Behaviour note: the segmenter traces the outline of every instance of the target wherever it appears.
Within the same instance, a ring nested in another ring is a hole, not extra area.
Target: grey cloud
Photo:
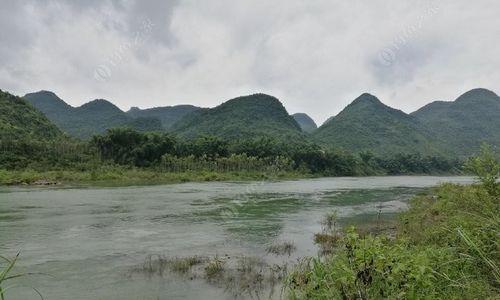
[[[189,102],[200,106],[212,106],[241,94],[265,92],[279,97],[291,113],[307,112],[319,122],[337,113],[363,91],[374,93],[384,102],[408,112],[435,99],[451,100],[467,89],[481,86],[498,91],[500,53],[500,20],[497,16],[500,3],[493,0],[479,0],[473,3],[465,0],[420,1],[380,0],[367,1],[235,0],[84,0],[0,0],[0,88],[19,94],[41,89],[50,89],[75,106],[95,98],[107,98],[124,109],[133,106],[147,107]],[[111,72],[106,80],[99,81],[94,78],[94,69],[103,64],[109,66]],[[385,57],[390,62],[380,61],[380,52],[392,48]],[[153,23],[151,30],[142,30],[144,20]],[[427,8],[439,4],[438,12],[429,13]]]
[[[174,41],[170,29],[170,24],[175,7],[179,4],[179,0],[166,0],[162,1],[146,0],[141,1],[136,1],[132,7],[131,7],[129,16],[131,27],[129,29],[133,31],[140,27],[143,22],[147,20],[152,22],[154,29],[152,32],[152,38],[157,41],[168,44]]]
[[[434,53],[441,50],[440,42],[435,40],[428,40],[419,44],[415,43],[404,44],[397,49],[386,48],[382,50],[369,59],[369,68],[377,82],[381,85],[388,85],[395,88],[406,83],[414,80],[419,68],[429,63],[436,63],[433,59]]]

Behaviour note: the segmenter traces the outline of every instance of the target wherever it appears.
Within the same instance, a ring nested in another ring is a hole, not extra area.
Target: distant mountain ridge
[[[297,113],[292,115],[292,116],[297,122],[303,131],[307,133],[311,133],[317,129],[318,128],[316,124],[313,119],[308,116],[307,114],[303,113]]]
[[[500,147],[500,97],[490,90],[480,88],[471,90],[461,95],[454,101],[447,102],[443,101],[438,101],[430,103],[411,114],[430,129],[435,137],[435,143],[440,147],[445,149],[453,155],[460,156],[465,156],[470,155],[479,148],[480,144],[484,142],[495,146]]]
[[[201,108],[189,105],[170,106],[145,109],[133,108],[125,113],[107,100],[95,100],[76,108],[69,105],[59,98],[54,93],[43,91],[26,95],[25,99],[41,111],[63,131],[76,137],[87,138],[94,134],[102,132],[109,128],[127,126],[145,131],[166,130],[185,138],[193,138],[205,135],[215,135],[229,140],[267,136],[287,141],[301,141],[310,140],[326,147],[341,148],[354,153],[367,150],[382,156],[400,153],[414,153],[460,157],[464,157],[474,154],[482,141],[500,148],[500,97],[490,90],[480,88],[471,90],[463,94],[454,101],[435,101],[410,114],[390,107],[384,104],[375,96],[365,93],[357,98],[338,114],[330,118],[317,129],[313,120],[305,114],[297,114],[290,116],[281,102],[274,97],[263,94],[257,94],[235,98],[213,108]]]
[[[102,99],[93,100],[79,107],[73,107],[69,105],[52,92],[46,91],[42,91],[34,93],[30,93],[24,96],[26,100],[43,113],[62,130],[72,136],[84,139],[86,139],[96,134],[102,133],[111,128],[128,126],[143,131],[151,131],[162,130],[161,124],[157,119],[151,118],[141,118],[141,120],[135,120],[109,101]]]
[[[174,106],[158,107],[146,109],[140,109],[136,107],[133,107],[126,113],[130,116],[134,118],[145,118],[143,117],[151,118],[155,118],[160,120],[162,127],[167,130],[171,129],[171,127],[185,116],[190,113],[198,110],[201,108],[191,105],[178,105]]]

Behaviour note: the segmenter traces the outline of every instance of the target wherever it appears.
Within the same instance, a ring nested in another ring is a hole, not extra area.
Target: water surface
[[[170,257],[196,255],[258,256],[272,262],[274,258],[264,250],[275,241],[293,241],[298,249],[289,259],[293,260],[299,257],[317,255],[318,250],[312,242],[313,235],[321,230],[320,220],[328,212],[337,210],[342,223],[356,223],[371,222],[380,215],[387,217],[407,208],[407,202],[414,195],[442,182],[469,183],[473,181],[467,177],[430,177],[408,176],[401,177],[329,178],[276,182],[218,183],[190,183],[159,186],[115,188],[0,188],[0,254],[12,256],[21,251],[18,270],[50,274],[30,277],[17,282],[38,289],[48,299],[229,299],[233,297],[223,290],[202,280],[189,280],[175,276],[151,277],[131,272],[142,265],[147,255],[160,254]],[[39,299],[28,287],[9,290],[8,299]]]

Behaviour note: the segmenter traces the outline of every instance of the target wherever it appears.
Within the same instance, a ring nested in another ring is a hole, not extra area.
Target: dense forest
[[[1,144],[0,161],[3,168],[17,170],[23,169],[44,170],[50,169],[55,170],[73,169],[78,170],[90,170],[97,164],[117,165],[135,168],[146,168],[163,172],[207,171],[220,172],[240,172],[247,171],[270,172],[281,172],[294,171],[306,174],[329,176],[352,176],[357,175],[455,173],[460,170],[460,161],[434,156],[422,156],[418,154],[401,154],[389,157],[379,157],[368,151],[354,154],[338,150],[327,150],[313,143],[290,143],[266,137],[228,141],[214,136],[204,136],[193,139],[182,139],[168,133],[154,132],[143,133],[130,128],[116,128],[108,130],[105,134],[94,136],[91,141],[85,142],[68,139],[60,139],[49,141],[3,139]]]

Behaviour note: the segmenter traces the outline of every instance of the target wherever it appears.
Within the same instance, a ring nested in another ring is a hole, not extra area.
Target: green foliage
[[[192,155],[198,158],[203,157],[210,159],[214,159],[218,157],[226,157],[229,153],[228,142],[220,138],[213,136],[201,136],[196,139],[179,143],[177,147],[177,154],[180,156],[188,156]]]
[[[206,156],[197,157],[193,155],[183,157],[179,157],[167,154],[162,157],[162,161],[157,168],[162,171],[169,172],[205,171],[221,173],[232,172],[260,172],[268,174],[271,174],[283,172],[293,172],[293,161],[285,157],[279,156],[275,157],[263,158],[252,157],[245,154],[232,154],[227,157],[219,157],[210,159]]]
[[[423,156],[420,154],[407,154],[399,153],[389,157],[381,158],[376,157],[369,161],[375,161],[375,165],[386,171],[389,175],[404,174],[434,174],[459,173],[461,168],[461,164],[459,160],[446,158],[441,156]]]
[[[108,130],[107,134],[94,136],[92,142],[97,148],[102,158],[108,160],[112,160],[114,163],[126,165],[134,165],[140,167],[147,167],[160,162],[161,157],[167,153],[173,153],[175,145],[175,139],[168,134],[158,133],[143,133],[127,128],[116,128]]]
[[[304,299],[436,299],[449,290],[450,281],[439,276],[441,272],[448,271],[446,266],[440,266],[441,262],[453,259],[452,255],[445,250],[433,248],[415,248],[406,243],[393,243],[386,238],[369,236],[362,237],[352,228],[347,231],[340,243],[342,247],[334,256],[323,261],[319,259],[305,260],[298,269],[290,275],[287,284],[291,289],[291,298]]]
[[[486,280],[494,287],[499,288],[498,273],[498,267],[500,263],[500,257],[498,239],[500,232],[500,204],[498,196],[491,195],[484,186],[460,186],[448,184],[438,188],[435,196],[424,196],[414,199],[410,210],[402,215],[402,225],[400,229],[402,235],[411,237],[412,242],[416,245],[423,246],[430,245],[442,248],[448,248],[452,251],[456,258],[463,266],[467,278],[462,280],[469,282]]]
[[[158,132],[163,131],[163,128],[161,123],[159,119],[153,118],[144,117],[140,117],[134,119],[130,121],[123,126],[131,128],[143,132],[153,132],[157,131]]]
[[[12,170],[14,169],[53,170],[67,169],[76,170],[80,170],[90,164],[96,162],[97,158],[95,149],[86,143],[78,142],[65,138],[60,138],[52,140],[46,141],[41,141],[33,139],[4,139],[0,140],[0,168]]]
[[[499,183],[497,182],[500,175],[500,163],[496,159],[494,154],[491,148],[488,145],[484,144],[481,147],[481,152],[479,156],[473,157],[469,159],[466,163],[466,169],[476,175],[488,191],[490,193],[493,195],[500,195],[500,190]]]
[[[76,185],[84,184],[93,185],[116,186],[143,185],[175,183],[192,182],[219,181],[268,180],[273,180],[294,179],[308,177],[305,174],[291,171],[269,172],[248,170],[223,172],[204,170],[190,170],[171,172],[166,172],[161,170],[138,168],[104,164],[97,167],[84,168],[77,170],[42,171],[29,169],[23,170],[0,170],[0,185],[48,184],[50,185],[62,183]]]

